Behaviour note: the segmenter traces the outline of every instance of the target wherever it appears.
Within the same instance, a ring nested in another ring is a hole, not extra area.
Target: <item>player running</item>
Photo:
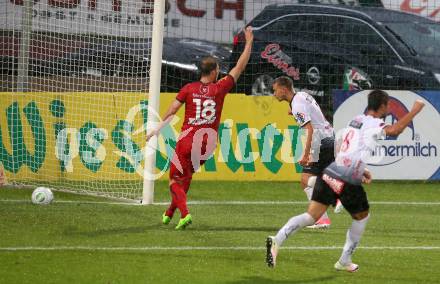
[[[280,230],[276,236],[269,236],[266,240],[267,251],[266,256],[266,261],[269,267],[275,267],[279,248],[289,236],[297,232],[305,226],[312,224],[324,214],[329,206],[336,203],[338,197],[345,208],[351,215],[353,220],[351,227],[347,230],[346,240],[341,256],[334,266],[336,270],[355,272],[360,267],[352,262],[352,255],[358,244],[365,229],[369,216],[369,205],[366,194],[361,183],[371,183],[372,177],[366,166],[372,155],[378,140],[390,136],[398,136],[410,124],[412,120],[424,107],[424,103],[420,100],[416,100],[411,111],[394,124],[386,126],[383,119],[388,113],[388,106],[389,96],[385,91],[375,90],[369,94],[367,112],[353,118],[345,129],[338,133],[336,161],[326,168],[323,174],[317,178],[311,202],[306,213],[291,218]]]
[[[285,101],[289,103],[292,114],[300,127],[306,131],[306,141],[303,155],[299,162],[303,169],[301,176],[301,186],[310,202],[316,179],[329,164],[334,161],[334,135],[333,128],[330,123],[326,120],[319,106],[313,97],[309,94],[305,92],[295,92],[292,80],[289,77],[283,76],[276,79],[273,84],[274,96],[280,101]],[[329,228],[331,223],[326,211],[322,217],[313,225],[308,228]]]
[[[161,128],[170,122],[181,106],[185,103],[185,117],[182,128],[182,132],[178,140],[170,168],[170,175],[169,182],[171,197],[171,204],[162,217],[163,224],[168,224],[171,220],[177,207],[182,215],[176,227],[177,231],[185,228],[192,223],[192,218],[187,207],[187,193],[189,189],[193,173],[210,158],[216,148],[218,128],[225,96],[232,88],[245,68],[250,58],[253,40],[252,27],[247,27],[244,32],[246,41],[244,49],[234,68],[224,77],[218,81],[219,65],[215,58],[209,57],[203,59],[200,66],[201,76],[200,81],[189,83],[182,88],[164,116],[158,127],[147,136],[147,141],[154,135],[158,134]]]

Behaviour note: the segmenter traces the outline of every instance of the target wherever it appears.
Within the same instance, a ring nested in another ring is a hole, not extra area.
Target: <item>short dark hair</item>
[[[200,65],[200,72],[202,76],[206,76],[210,74],[211,72],[217,68],[218,64],[218,60],[215,58],[211,56],[209,56],[202,59]]]
[[[276,78],[273,83],[274,84],[276,84],[280,86],[288,88],[289,90],[293,90],[293,80],[286,76],[282,76],[277,78]]]
[[[389,96],[385,91],[381,90],[374,90],[370,92],[368,96],[368,105],[367,109],[370,110],[374,111],[378,111],[381,106],[387,104],[389,100]]]

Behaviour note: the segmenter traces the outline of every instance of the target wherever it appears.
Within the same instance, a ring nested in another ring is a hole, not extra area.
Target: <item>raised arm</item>
[[[410,124],[412,120],[423,108],[425,104],[422,100],[416,100],[413,105],[411,111],[404,116],[394,124],[391,125],[384,128],[385,134],[388,136],[397,136],[403,132],[406,127]]]
[[[252,48],[253,40],[253,35],[252,28],[253,27],[249,26],[244,31],[246,40],[245,47],[243,51],[236,64],[229,73],[234,79],[236,83],[238,79],[244,70],[250,58]]]

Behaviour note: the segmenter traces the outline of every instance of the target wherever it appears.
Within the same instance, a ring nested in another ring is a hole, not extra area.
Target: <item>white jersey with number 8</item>
[[[362,172],[372,155],[377,146],[377,140],[386,138],[385,137],[384,127],[386,126],[383,120],[381,119],[365,115],[358,115],[351,120],[347,127],[338,132],[336,136],[336,163],[338,166],[351,167],[355,168],[361,172]]]

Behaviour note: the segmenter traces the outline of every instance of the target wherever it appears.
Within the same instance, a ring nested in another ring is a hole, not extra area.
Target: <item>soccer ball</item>
[[[43,187],[38,187],[33,191],[32,196],[32,203],[42,205],[46,205],[52,202],[53,198],[53,194],[51,190],[49,188]]]

